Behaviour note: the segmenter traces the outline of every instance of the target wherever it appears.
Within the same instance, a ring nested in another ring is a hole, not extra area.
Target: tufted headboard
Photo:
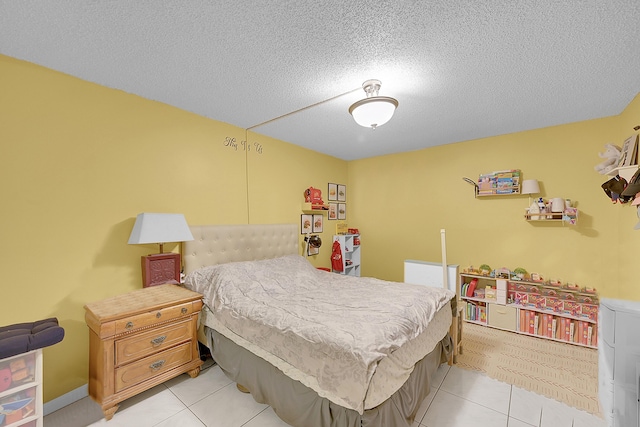
[[[183,243],[183,260],[184,272],[188,273],[202,267],[230,262],[258,260],[299,253],[300,248],[297,224],[251,224],[247,225],[205,225],[189,226],[195,240]]]

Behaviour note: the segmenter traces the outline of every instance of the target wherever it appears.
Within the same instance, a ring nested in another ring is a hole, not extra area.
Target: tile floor
[[[102,417],[101,408],[88,397],[44,417],[44,427],[83,427],[88,426],[133,427],[155,426],[160,427],[288,427],[275,414],[269,406],[255,402],[250,395],[241,393],[216,365],[205,363],[205,368],[197,378],[193,379],[184,374],[122,403],[112,420],[107,423]],[[437,372],[434,386],[421,407],[413,427],[606,427],[602,419],[547,398],[489,378],[481,374],[443,364]]]

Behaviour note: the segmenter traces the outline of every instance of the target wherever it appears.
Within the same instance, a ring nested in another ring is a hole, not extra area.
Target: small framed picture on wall
[[[346,220],[346,204],[342,203],[339,203],[338,206],[338,220]]]
[[[338,188],[338,185],[334,183],[329,183],[328,186],[328,200],[331,201],[337,201]]]
[[[346,200],[346,185],[344,185],[338,184],[337,187],[337,200],[340,201],[345,202]]]
[[[301,215],[301,234],[307,234],[312,232],[313,219],[313,215],[308,214],[305,214]]]
[[[337,220],[338,203],[329,203],[328,216],[328,220]]]
[[[312,227],[313,233],[322,233],[323,231],[323,215],[319,214],[321,215],[313,215],[313,225]]]

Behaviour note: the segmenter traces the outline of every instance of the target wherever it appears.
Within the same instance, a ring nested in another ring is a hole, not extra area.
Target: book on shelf
[[[557,318],[555,317],[553,317],[552,324],[552,334],[551,338],[556,339],[558,338],[558,325]]]
[[[527,321],[528,327],[527,331],[529,334],[533,334],[535,333],[534,328],[535,320],[535,315],[533,312],[529,311],[528,310],[526,315],[527,317]]]
[[[569,335],[567,341],[572,341],[574,340],[575,332],[575,324],[572,320],[568,319],[567,320],[568,324],[569,322],[569,331],[570,329]]]
[[[578,320],[577,325],[578,323],[577,328],[578,330],[574,337],[574,342],[581,343],[583,343],[584,327],[584,322]]]
[[[467,309],[466,318],[471,321],[475,321],[476,320],[476,316],[477,304],[474,302],[467,302]]]
[[[565,341],[567,341],[571,342],[572,340],[574,328],[573,323],[570,319],[562,317],[561,320],[561,324],[562,334],[560,338]]]
[[[477,278],[473,278],[469,284],[469,285],[466,291],[466,296],[469,297],[473,297],[474,293],[475,290],[477,286],[478,280]]]

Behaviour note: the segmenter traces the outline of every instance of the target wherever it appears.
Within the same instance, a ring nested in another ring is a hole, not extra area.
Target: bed
[[[185,286],[204,294],[200,340],[209,347],[213,358],[228,377],[248,390],[257,402],[269,404],[287,424],[300,427],[368,427],[411,426],[420,404],[429,392],[431,377],[440,364],[451,360],[452,344],[449,332],[455,307],[455,293],[447,289],[389,282],[371,278],[356,278],[327,272],[315,268],[302,256],[297,224],[273,224],[269,225],[230,225],[190,226],[194,240],[184,244]]]

